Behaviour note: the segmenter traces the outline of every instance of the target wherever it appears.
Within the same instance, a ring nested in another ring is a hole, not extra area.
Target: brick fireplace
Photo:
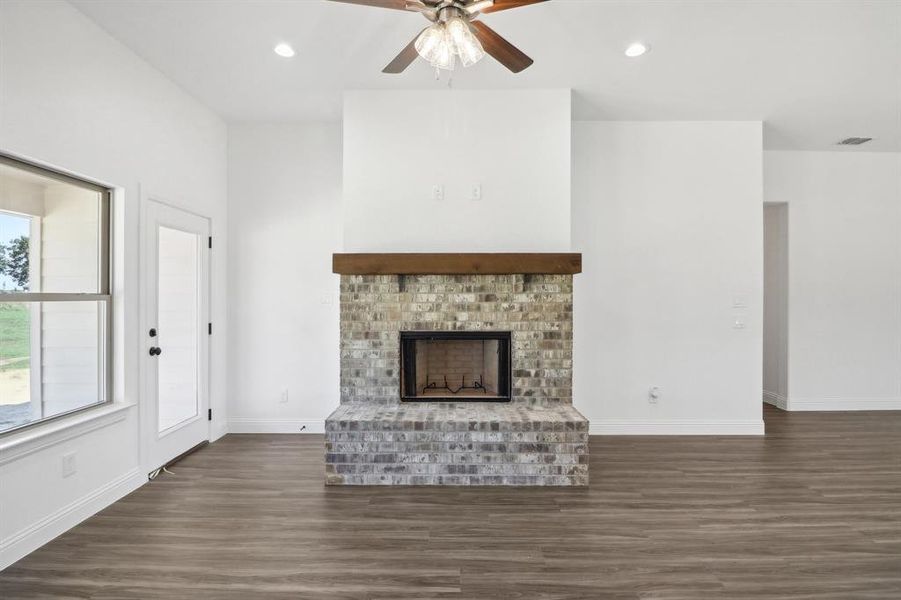
[[[326,421],[326,482],[333,485],[588,485],[588,421],[572,407],[572,276],[580,270],[580,255],[505,255],[335,255],[335,271],[341,273],[341,405]]]

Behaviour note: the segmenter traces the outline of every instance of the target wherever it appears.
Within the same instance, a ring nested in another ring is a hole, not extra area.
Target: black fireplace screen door
[[[407,401],[482,401],[502,402],[511,400],[511,332],[480,331],[476,332],[401,332],[401,399]]]

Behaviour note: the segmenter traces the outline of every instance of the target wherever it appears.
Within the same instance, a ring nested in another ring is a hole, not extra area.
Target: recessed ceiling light
[[[294,57],[296,53],[293,48],[289,45],[285,43],[281,43],[274,47],[274,52],[278,55],[282,57],[289,58]]]
[[[634,42],[627,47],[625,51],[625,55],[631,58],[638,57],[644,54],[649,51],[649,46],[640,42]]]

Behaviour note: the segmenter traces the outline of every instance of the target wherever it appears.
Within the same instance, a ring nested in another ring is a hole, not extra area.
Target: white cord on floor
[[[162,472],[171,475],[176,475],[166,467],[164,466],[157,469],[148,474],[148,480],[152,481]]]

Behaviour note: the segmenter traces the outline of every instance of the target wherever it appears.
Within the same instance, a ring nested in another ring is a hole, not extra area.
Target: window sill
[[[114,402],[76,413],[45,424],[36,426],[0,439],[0,465],[17,460],[22,457],[125,419],[130,408],[134,407],[135,403]]]

